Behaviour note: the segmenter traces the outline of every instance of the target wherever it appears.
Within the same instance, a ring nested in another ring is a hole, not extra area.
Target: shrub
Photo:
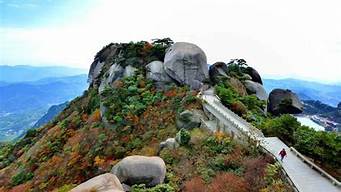
[[[252,187],[251,191],[257,191],[257,192],[266,185],[265,180],[264,182],[265,172],[265,168],[267,167],[268,163],[270,160],[266,158],[262,157],[258,158],[256,158],[250,159],[244,162],[245,171],[244,176],[245,179],[249,186],[253,186]]]
[[[240,101],[247,106],[248,110],[258,110],[260,108],[264,108],[265,106],[265,102],[260,100],[254,95],[248,95],[243,97],[242,98],[241,96]]]
[[[226,154],[232,151],[234,145],[229,137],[224,137],[220,139],[214,136],[210,136],[204,141],[203,145],[208,148],[209,151],[216,154],[220,153],[222,154]]]
[[[30,172],[24,171],[26,170],[22,170],[19,172],[11,178],[11,184],[14,186],[24,183],[30,180],[34,177],[34,174]]]
[[[56,192],[68,192],[75,187],[77,186],[74,184],[67,184],[65,185],[64,185],[56,190]]]
[[[189,141],[190,141],[191,137],[190,133],[186,130],[185,129],[181,129],[177,134],[176,137],[176,141],[181,145],[188,145]]]
[[[240,116],[242,116],[247,113],[247,109],[246,107],[242,102],[238,101],[235,101],[231,103],[231,110]]]
[[[233,102],[236,101],[236,100],[238,96],[232,89],[228,88],[227,88],[222,84],[220,84],[215,86],[215,91],[218,96],[223,104],[228,107],[230,107]]]
[[[167,184],[159,184],[151,188],[147,188],[144,184],[139,184],[141,185],[133,185],[130,190],[132,192],[175,192],[175,190],[171,185]]]
[[[184,191],[187,192],[204,192],[208,191],[205,189],[207,188],[205,183],[203,179],[200,177],[195,177],[190,180],[186,182],[185,181],[184,187]]]
[[[217,175],[216,175],[209,186],[209,191],[214,192],[220,192],[224,191],[229,192],[248,192],[248,185],[243,178],[237,176],[231,173],[221,173]]]
[[[295,146],[298,150],[307,155],[321,162],[327,163],[333,166],[333,167],[340,168],[341,156],[341,136],[331,132],[316,131],[311,128],[305,126],[301,126],[294,134]]]
[[[293,144],[294,140],[294,132],[301,127],[300,123],[298,122],[296,118],[290,115],[286,114],[279,117],[277,117],[273,119],[266,119],[266,121],[261,124],[260,127],[266,135],[271,136],[276,136],[280,138],[283,141],[290,145]]]

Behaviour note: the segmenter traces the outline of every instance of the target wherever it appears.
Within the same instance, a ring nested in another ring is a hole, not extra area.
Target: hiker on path
[[[281,157],[281,158],[282,163],[284,158],[287,154],[284,148],[279,152],[279,154]]]

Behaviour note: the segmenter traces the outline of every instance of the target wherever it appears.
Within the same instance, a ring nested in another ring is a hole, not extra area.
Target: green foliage
[[[247,106],[248,110],[254,110],[258,111],[257,110],[265,108],[265,101],[262,101],[258,99],[255,95],[246,95],[248,96],[241,97],[240,100],[243,104]]]
[[[15,155],[14,157],[13,151],[15,146],[11,143],[7,143],[9,144],[0,144],[0,169],[4,168],[5,167],[11,163],[11,162],[15,160]]]
[[[77,186],[74,184],[67,184],[65,185],[64,185],[56,190],[58,191],[56,192],[68,192],[75,187]]]
[[[133,185],[131,189],[129,190],[132,192],[175,192],[174,186],[173,188],[171,185],[167,184],[159,184],[151,188],[147,188],[144,184],[139,184],[141,185]]]
[[[229,75],[236,77],[236,78],[241,79],[243,76],[246,69],[248,65],[247,65],[245,60],[243,59],[232,59],[227,65],[228,67]]]
[[[90,90],[88,92],[89,98],[89,102],[87,106],[87,114],[90,114],[100,107],[100,98],[96,89],[92,88],[90,88]]]
[[[166,50],[169,47],[173,44],[173,41],[169,38],[166,38],[162,39],[156,39],[151,43],[144,41],[125,43],[117,44],[119,51],[118,55],[114,58],[114,63],[116,63],[122,66],[132,65],[133,66],[139,68],[143,68],[145,64],[147,64],[152,61],[157,60],[158,60],[162,61],[164,58]]]
[[[12,186],[15,186],[26,182],[30,180],[34,177],[34,174],[30,172],[27,172],[26,170],[22,170],[19,172],[11,178],[11,182]]]
[[[129,125],[129,121],[126,120],[129,115],[134,115],[139,116],[145,111],[148,106],[160,101],[164,98],[161,92],[155,91],[152,87],[152,82],[146,79],[141,75],[137,74],[137,75],[131,77],[125,78],[122,81],[123,86],[115,88],[109,88],[105,89],[102,95],[104,99],[103,98],[103,103],[107,108],[105,115],[108,120],[112,123],[118,126],[122,126]]]
[[[182,129],[177,133],[176,138],[177,142],[181,145],[188,145],[189,142],[191,138],[191,136],[189,132],[190,131],[184,130],[186,129]]]
[[[306,155],[314,159],[337,168],[340,168],[341,154],[341,136],[337,135],[338,134],[332,132],[316,131],[313,129],[306,126],[302,126],[295,117],[286,114],[272,119],[268,117],[260,126],[260,127],[265,135],[270,136],[277,136],[283,141],[290,145],[293,145],[297,150]]]
[[[276,136],[280,138],[281,140],[285,141],[289,144],[293,144],[294,142],[294,132],[299,129],[301,125],[300,124],[295,117],[287,114],[271,119],[269,118],[265,120],[260,127],[262,129],[263,133],[269,136]]]
[[[204,141],[203,145],[208,148],[209,151],[215,154],[219,154],[217,153],[223,154],[227,154],[231,152],[233,148],[234,144],[229,137],[224,137],[220,139],[214,136],[210,136]]]
[[[180,158],[181,158],[179,155],[180,151],[178,150],[169,149],[165,149],[161,151],[160,156],[167,164],[174,165],[178,164],[180,162]]]
[[[303,153],[321,162],[327,163],[335,167],[340,168],[341,156],[341,136],[336,134],[332,132],[316,131],[310,128],[305,126],[301,126],[294,134],[294,138],[295,142],[294,147]]]
[[[276,176],[278,176],[280,168],[280,164],[276,163],[274,164],[268,164],[265,170],[265,178],[267,183],[270,184],[274,182],[275,182]]]
[[[234,170],[239,168],[239,166],[235,166],[231,164],[226,163],[225,156],[221,155],[218,155],[214,157],[215,158],[210,159],[209,164],[209,166],[212,170],[217,171],[229,171]]]
[[[218,96],[223,104],[228,107],[230,107],[232,103],[236,101],[238,98],[238,94],[233,91],[234,90],[225,86],[227,85],[221,84],[215,86],[215,91]]]

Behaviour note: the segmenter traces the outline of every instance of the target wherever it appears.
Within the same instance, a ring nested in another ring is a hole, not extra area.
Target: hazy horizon
[[[228,61],[235,58],[244,58],[250,66],[256,68],[264,78],[268,76],[279,78],[292,78],[318,82],[337,83],[341,82],[341,76],[338,69],[341,62],[341,26],[337,24],[341,14],[338,9],[341,5],[339,1],[329,0],[321,2],[314,2],[306,0],[296,1],[274,2],[270,0],[250,1],[231,0],[227,1],[212,0],[208,1],[201,0],[175,1],[165,3],[157,0],[139,1],[130,0],[124,1],[92,0],[54,1],[18,0],[0,0],[1,13],[0,22],[0,64],[13,65],[25,64],[34,65],[62,65],[84,69],[88,69],[96,53],[104,46],[112,42],[125,42],[169,37],[176,41],[185,41],[195,43],[204,50],[210,64],[219,61]]]

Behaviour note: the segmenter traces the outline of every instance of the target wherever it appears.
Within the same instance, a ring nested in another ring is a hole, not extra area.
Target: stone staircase
[[[340,183],[334,178],[319,169],[312,169],[312,167],[318,167],[311,162],[304,161],[299,157],[295,151],[287,146],[277,137],[264,137],[263,133],[242,118],[224,106],[222,104],[219,99],[214,93],[213,89],[210,89],[202,93],[201,97],[204,103],[204,107],[220,122],[224,124],[232,130],[238,132],[242,137],[250,139],[254,141],[265,151],[271,154],[275,158],[279,160],[278,154],[281,149],[285,148],[287,152],[287,156],[283,162],[279,161],[285,174],[295,190],[301,192],[341,192]],[[205,123],[213,132],[215,123],[211,121]]]

